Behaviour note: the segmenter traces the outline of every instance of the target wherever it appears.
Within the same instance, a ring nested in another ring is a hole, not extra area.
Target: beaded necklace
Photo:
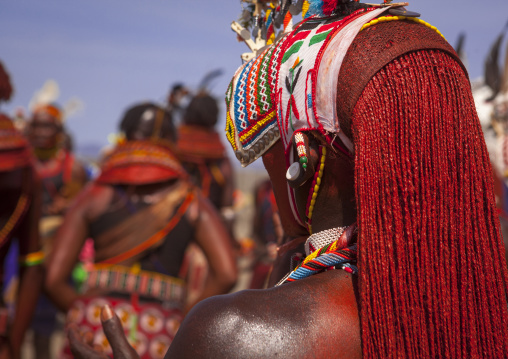
[[[312,250],[314,244],[329,242],[311,253],[306,253],[307,257],[293,270],[284,277],[276,286],[308,277],[326,270],[340,268],[352,274],[356,274],[358,270],[356,266],[357,254],[357,246],[355,242],[354,237],[357,232],[357,225],[355,224],[344,228],[335,228],[319,232],[309,237],[305,245],[306,250]]]
[[[312,234],[312,217],[315,204],[316,200],[319,190],[323,173],[325,163],[326,153],[326,149],[323,145],[320,148],[320,160],[319,169],[315,173],[314,177],[307,202],[306,214],[307,220],[307,226],[310,234]]]

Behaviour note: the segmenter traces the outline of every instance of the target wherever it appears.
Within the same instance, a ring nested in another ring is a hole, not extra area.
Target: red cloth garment
[[[224,158],[226,156],[225,149],[221,141],[219,134],[213,130],[209,130],[203,127],[199,126],[184,125],[180,127],[178,132],[177,153],[181,160],[187,162],[203,162],[207,160],[215,160]]]

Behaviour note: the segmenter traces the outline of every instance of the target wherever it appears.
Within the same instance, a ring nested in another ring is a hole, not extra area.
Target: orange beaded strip
[[[415,17],[397,16],[383,16],[378,18],[377,18],[363,25],[360,31],[361,31],[373,25],[383,22],[395,21],[400,20],[408,20],[419,23],[425,26],[430,28],[435,31],[441,36],[444,38],[444,37],[438,29],[425,21]]]
[[[326,148],[321,146],[321,156],[319,170],[316,171],[314,181],[313,181],[307,202],[307,209],[306,213],[307,219],[307,226],[310,234],[312,234],[312,217],[315,204],[316,200],[319,190],[323,173],[325,163],[326,153]]]

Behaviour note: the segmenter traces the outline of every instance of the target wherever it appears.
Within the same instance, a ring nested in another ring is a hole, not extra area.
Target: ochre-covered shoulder
[[[364,28],[353,41],[346,54],[339,74],[337,94],[337,115],[341,124],[349,124],[342,127],[345,132],[349,132],[351,115],[355,105],[363,90],[372,77],[387,64],[400,56],[410,52],[422,50],[438,50],[448,53],[461,64],[460,59],[453,48],[435,28],[416,18],[412,20],[380,21]],[[350,137],[352,133],[345,133]],[[462,66],[466,73],[466,69]]]
[[[311,357],[356,358],[361,356],[358,315],[352,277],[346,272],[337,270],[323,273],[306,279],[266,290],[248,290],[229,295],[212,297],[196,305],[187,316],[181,326],[165,358],[304,358]]]

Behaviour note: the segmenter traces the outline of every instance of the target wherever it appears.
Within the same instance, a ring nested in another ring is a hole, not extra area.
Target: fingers
[[[84,342],[85,343],[90,346],[93,346],[93,342],[94,336],[92,332],[88,332],[82,337]]]
[[[101,318],[104,332],[112,348],[115,359],[130,359],[139,358],[139,357],[135,350],[129,344],[126,337],[120,320],[118,317],[108,305],[105,305],[102,310],[101,314]]]
[[[108,357],[101,353],[96,351],[90,347],[86,342],[85,344],[85,339],[80,336],[78,329],[76,325],[70,325],[68,328],[68,332],[67,334],[70,346],[71,351],[74,357],[78,359],[108,359]],[[93,335],[92,338],[93,341]]]

